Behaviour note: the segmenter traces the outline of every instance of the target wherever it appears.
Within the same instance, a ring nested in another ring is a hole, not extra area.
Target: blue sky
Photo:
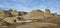
[[[7,10],[11,8],[12,9],[20,11],[29,11],[27,12],[34,10],[39,9],[44,11],[46,9],[44,8],[49,8],[50,9],[52,13],[56,13],[60,14],[60,0],[0,0],[0,10]]]

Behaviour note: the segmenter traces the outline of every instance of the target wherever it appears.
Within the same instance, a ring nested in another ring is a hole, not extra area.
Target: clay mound
[[[40,10],[35,10],[23,16],[25,19],[42,19],[43,17],[43,12]]]

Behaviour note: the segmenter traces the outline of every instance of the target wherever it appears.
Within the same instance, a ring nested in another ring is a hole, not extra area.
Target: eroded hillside
[[[0,10],[0,28],[60,28],[60,16],[56,13],[50,13],[52,12],[48,9],[45,10],[45,12],[40,10],[41,9],[34,10],[30,12],[19,11],[13,10],[9,9],[11,10]]]

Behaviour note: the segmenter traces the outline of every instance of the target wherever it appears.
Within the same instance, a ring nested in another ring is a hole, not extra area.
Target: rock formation
[[[0,17],[4,17],[5,15],[3,11],[1,9],[0,11]]]
[[[60,15],[58,15],[57,13],[51,13],[49,9],[46,9],[45,12],[40,10],[40,9],[34,10],[33,11],[27,13],[27,12],[24,12],[24,11],[16,11],[16,10],[12,10],[11,8],[10,10],[0,10],[0,28],[3,28],[4,27],[5,28],[4,26],[7,26],[8,28],[13,28],[14,27],[14,28],[58,28],[58,27],[60,28],[60,19],[59,18],[60,18]],[[22,24],[24,24],[22,25]],[[57,26],[59,26],[57,27]],[[2,26],[2,27],[1,27]]]
[[[44,15],[44,17],[51,17],[51,13],[49,9],[46,9]]]
[[[8,17],[4,19],[3,20],[9,23],[14,23],[16,19],[17,21],[17,18],[15,17]]]
[[[12,22],[15,20],[12,21],[12,19],[15,19],[11,17],[14,17],[18,19],[24,20],[25,19],[42,19],[50,17],[57,17],[58,16],[57,13],[54,13],[52,14],[49,9],[46,9],[45,12],[41,11],[40,9],[34,10],[28,13],[23,11],[24,12],[15,11],[17,10],[13,10],[9,9],[11,10],[0,10],[0,17],[4,18],[4,20],[8,21],[6,22],[11,21]],[[9,18],[8,19],[8,17],[9,17]],[[18,17],[20,18],[17,18]],[[22,18],[21,19],[21,17],[22,17]],[[11,20],[10,20],[10,19],[11,19]]]
[[[8,11],[14,16],[18,16],[19,13],[15,10],[11,10],[13,11]]]
[[[42,18],[43,20],[43,12],[40,10],[36,10],[34,11],[33,11],[24,16],[25,19],[38,19]]]
[[[52,14],[49,9],[46,9],[45,12],[44,12],[39,9],[35,9],[37,10],[34,10],[24,16],[22,16],[26,19],[41,19],[53,17],[57,17],[57,14],[55,13]]]

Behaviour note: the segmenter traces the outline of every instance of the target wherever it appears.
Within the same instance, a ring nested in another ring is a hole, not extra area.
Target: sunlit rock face
[[[18,19],[15,17],[8,17],[4,19],[3,20],[9,23],[14,23],[16,21],[13,21]]]
[[[40,10],[35,10],[29,13],[24,16],[25,19],[42,19],[44,15],[43,16],[44,13]]]
[[[44,12],[39,9],[35,10],[34,10],[30,12],[24,16],[22,16],[26,19],[41,19],[51,17],[57,17],[57,14],[55,13],[52,14],[49,9],[46,9],[45,12]]]
[[[0,10],[0,17],[4,17],[5,16],[4,11]]]
[[[14,16],[18,16],[19,13],[15,10],[11,10],[13,11],[8,11]]]
[[[22,11],[24,12],[19,12],[15,10],[10,10],[9,12],[14,16],[22,16],[27,14],[27,12]]]
[[[51,13],[49,9],[46,9],[44,13],[44,17],[51,17]]]
[[[58,17],[58,14],[56,13],[50,14],[54,17]]]
[[[4,11],[5,16],[8,17],[13,17],[13,15],[8,11]]]

